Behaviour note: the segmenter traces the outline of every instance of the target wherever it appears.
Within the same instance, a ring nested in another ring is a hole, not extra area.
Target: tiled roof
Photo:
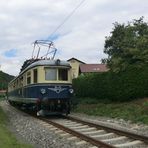
[[[0,90],[0,93],[6,93],[6,90]]]
[[[83,73],[97,72],[105,72],[109,70],[106,65],[107,64],[80,64],[80,72]]]
[[[68,59],[67,61],[75,60],[81,63],[86,64],[84,62],[77,59],[73,57],[73,58]]]

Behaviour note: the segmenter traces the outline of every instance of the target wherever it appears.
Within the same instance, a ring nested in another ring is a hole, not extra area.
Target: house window
[[[49,68],[45,68],[45,80],[57,80],[57,69],[56,69],[52,68],[54,69]]]
[[[38,75],[38,73],[37,69],[34,69],[33,72],[33,82],[36,83],[37,83]]]
[[[68,80],[68,70],[66,69],[59,69],[59,73],[58,74],[59,80],[66,81]]]

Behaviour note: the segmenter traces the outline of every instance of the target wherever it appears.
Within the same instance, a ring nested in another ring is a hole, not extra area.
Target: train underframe
[[[39,115],[43,115],[58,114],[66,114],[66,115],[70,114],[70,106],[71,102],[70,104],[70,99],[47,99],[45,98],[43,99],[36,104],[37,113],[38,117]]]
[[[17,102],[8,100],[11,105],[16,106],[23,109],[28,111],[32,111],[36,112],[37,116],[54,115],[59,114],[63,114],[67,115],[70,114],[71,106],[70,99],[51,99],[45,98],[41,100],[38,99],[36,102],[37,103],[31,103]]]

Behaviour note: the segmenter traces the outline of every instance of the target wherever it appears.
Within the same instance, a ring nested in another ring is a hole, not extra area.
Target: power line
[[[66,18],[65,16],[65,19],[61,22],[62,23],[58,25],[54,31],[50,34],[49,38],[53,36],[55,33],[55,31],[56,33],[58,29],[59,30],[70,17],[74,14],[77,10],[84,2],[85,1],[87,0],[82,0],[71,12]]]

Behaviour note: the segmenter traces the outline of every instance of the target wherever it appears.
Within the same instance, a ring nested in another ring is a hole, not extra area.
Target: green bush
[[[115,73],[110,71],[102,73],[94,74],[89,74],[80,76],[76,79],[73,80],[73,86],[75,90],[75,93],[77,97],[90,97],[100,99],[108,99],[114,101],[125,101],[134,99],[139,98],[147,97],[148,95],[148,66],[145,66],[145,67],[138,69],[137,69],[134,67],[129,67],[128,70],[120,72],[121,73]]]

